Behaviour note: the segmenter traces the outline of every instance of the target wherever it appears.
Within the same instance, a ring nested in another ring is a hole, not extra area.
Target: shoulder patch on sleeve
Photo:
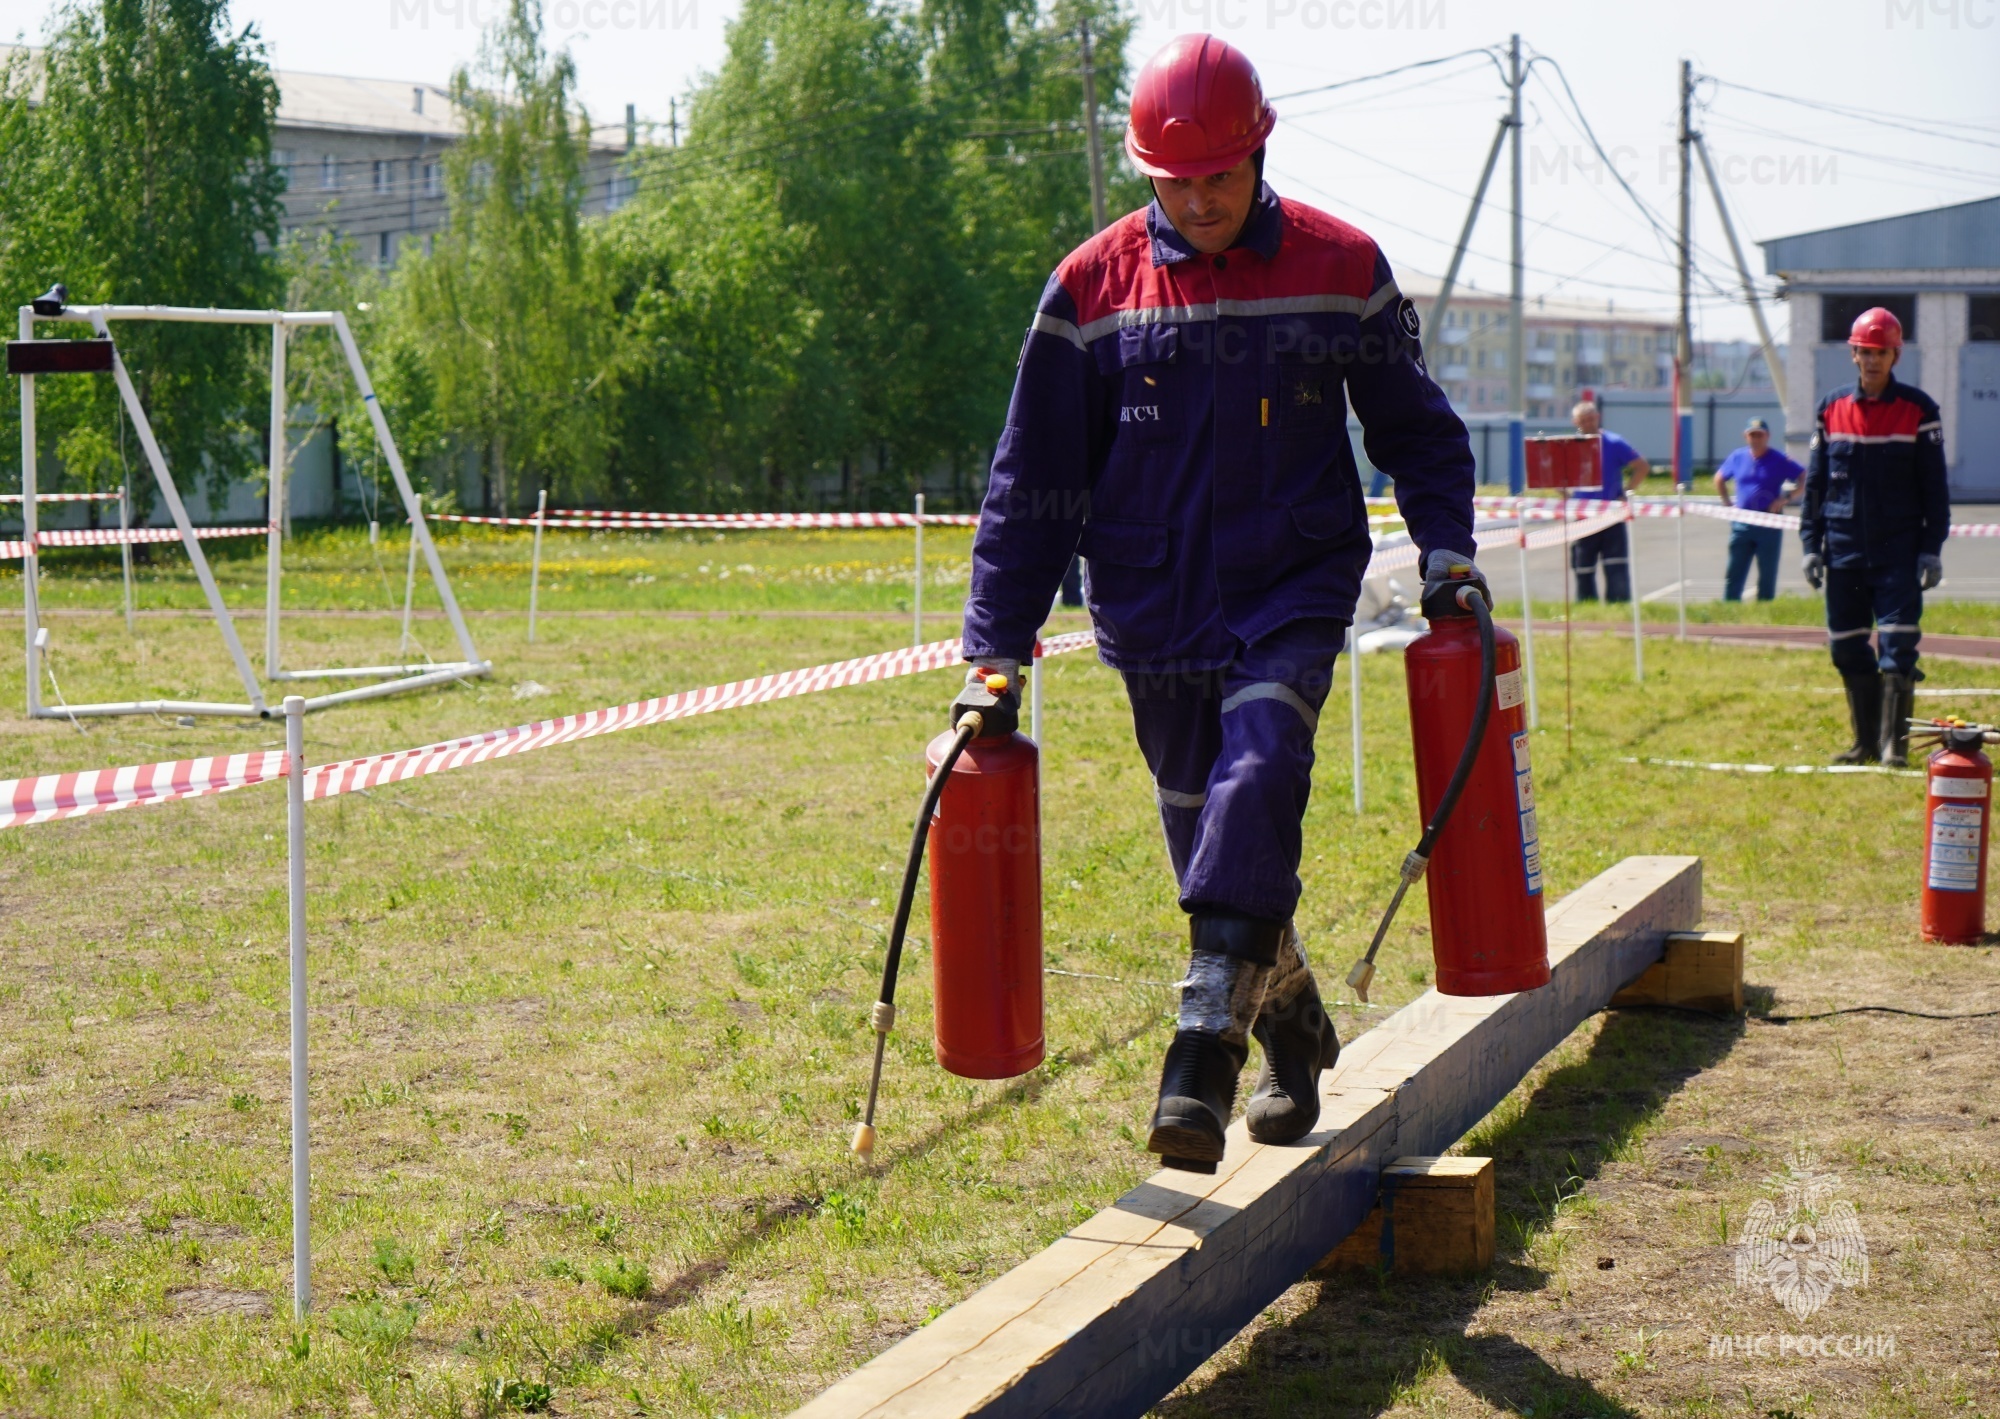
[[[1397,321],[1404,333],[1414,340],[1421,338],[1421,327],[1420,318],[1415,303],[1405,295],[1400,302],[1397,313]]]

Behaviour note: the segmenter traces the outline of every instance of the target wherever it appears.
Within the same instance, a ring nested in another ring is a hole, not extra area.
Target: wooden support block
[[[1668,1005],[1723,1014],[1741,1014],[1744,1009],[1744,950],[1742,932],[1675,932],[1666,936],[1663,956],[1612,997],[1610,1007]]]
[[[1040,1419],[1141,1417],[1364,1221],[1379,1197],[1384,1169],[1406,1155],[1440,1156],[1508,1094],[1544,1055],[1660,954],[1665,933],[1689,929],[1701,920],[1701,862],[1692,856],[1627,858],[1546,911],[1552,980],[1541,989],[1485,998],[1444,997],[1431,990],[1345,1046],[1336,1069],[1322,1076],[1319,1130],[1291,1146],[1257,1146],[1239,1120],[1228,1132],[1225,1157],[1214,1176],[1165,1170],[804,1405],[798,1419]]]
[[[1421,1274],[1471,1274],[1490,1269],[1494,1256],[1495,1218],[1494,1168],[1491,1158],[1421,1157],[1398,1158],[1382,1174],[1381,1200],[1358,1229],[1312,1268],[1314,1276],[1387,1265],[1393,1272]]]

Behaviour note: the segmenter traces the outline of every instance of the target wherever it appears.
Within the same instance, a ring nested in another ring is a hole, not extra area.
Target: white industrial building
[[[1791,325],[1787,371],[1786,441],[1793,457],[1803,460],[1819,398],[1855,381],[1846,343],[1851,322],[1862,310],[1879,305],[1894,311],[1905,326],[1906,345],[1895,376],[1926,391],[1940,403],[1953,498],[1970,501],[2000,501],[2000,195],[1996,197],[1762,242],[1767,272],[1781,278],[1780,298],[1789,301]]]

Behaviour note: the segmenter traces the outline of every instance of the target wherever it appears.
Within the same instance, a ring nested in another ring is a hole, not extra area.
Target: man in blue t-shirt
[[[1730,452],[1713,477],[1718,493],[1728,503],[1731,499],[1729,484],[1735,483],[1733,504],[1737,509],[1765,513],[1780,513],[1797,495],[1805,470],[1771,445],[1767,421],[1753,417],[1744,428],[1745,446]],[[1725,581],[1725,601],[1741,601],[1753,557],[1758,567],[1758,601],[1774,600],[1784,529],[1738,521],[1732,525]]]
[[[1576,578],[1577,600],[1596,600],[1596,564],[1603,562],[1606,602],[1625,602],[1631,597],[1627,527],[1622,523],[1573,542],[1570,561]],[[1616,434],[1601,430],[1600,412],[1595,402],[1585,401],[1573,406],[1572,421],[1579,433],[1601,437],[1602,487],[1572,494],[1579,499],[1623,500],[1628,489],[1641,483],[1650,473],[1650,465],[1629,443]]]

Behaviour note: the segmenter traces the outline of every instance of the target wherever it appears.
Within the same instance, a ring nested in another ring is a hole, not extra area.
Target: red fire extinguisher
[[[880,992],[870,1020],[876,1036],[872,1075],[863,1119],[856,1129],[851,1151],[870,1157],[886,1038],[895,1020],[894,995],[906,931],[926,845],[932,849],[932,940],[936,1056],[943,1067],[964,1078],[1011,1078],[1035,1068],[1044,1058],[1038,749],[1017,731],[1018,697],[1004,675],[992,674],[960,695],[956,706],[964,709],[952,728],[927,746],[929,778],[916,823],[889,942]]]
[[[1925,824],[1925,875],[1921,903],[1921,933],[1923,940],[1957,944],[1977,944],[1983,939],[1988,837],[1991,818],[1992,764],[1979,746],[2000,733],[1979,725],[1952,723],[1937,725],[1939,746],[1928,761]]]
[[[1037,745],[1016,731],[1003,737],[976,737],[955,761],[929,828],[935,1055],[941,1067],[962,1078],[1011,1079],[1034,1068],[1043,1060],[1042,934]],[[926,755],[937,774],[957,735],[946,731],[931,742]]]
[[[1410,884],[1428,875],[1436,988],[1445,995],[1487,996],[1537,988],[1550,980],[1543,906],[1543,875],[1526,724],[1518,640],[1494,624],[1480,588],[1448,584],[1422,605],[1431,629],[1406,649],[1405,662],[1420,806],[1427,827],[1416,849],[1405,858],[1398,886],[1367,953],[1349,973],[1348,982],[1365,1001],[1376,954]]]

